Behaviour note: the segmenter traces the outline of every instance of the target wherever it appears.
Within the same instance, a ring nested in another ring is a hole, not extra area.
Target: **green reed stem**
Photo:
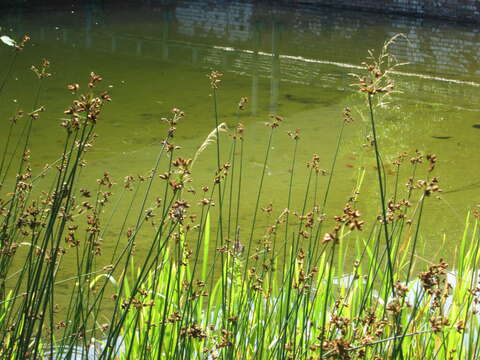
[[[391,247],[387,219],[386,211],[385,188],[384,181],[382,176],[381,169],[382,169],[380,157],[381,159],[378,143],[378,139],[377,135],[375,122],[374,117],[374,112],[372,102],[372,95],[368,93],[368,102],[371,124],[373,134],[374,146],[377,169],[378,180],[381,203],[382,211],[382,223],[384,231],[387,254],[388,276],[390,277],[391,287],[392,293],[394,290],[394,269],[391,256]]]

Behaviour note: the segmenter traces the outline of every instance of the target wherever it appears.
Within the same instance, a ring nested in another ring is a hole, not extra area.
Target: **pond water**
[[[86,84],[90,71],[101,74],[113,100],[97,124],[98,139],[93,150],[87,155],[88,164],[81,181],[93,189],[97,178],[108,170],[118,184],[118,194],[125,175],[147,174],[152,168],[166,130],[161,118],[174,106],[184,110],[188,116],[178,125],[176,142],[182,146],[181,155],[191,157],[214,127],[212,100],[207,74],[213,69],[224,73],[219,95],[220,121],[233,128],[239,121],[245,125],[245,181],[241,204],[245,210],[240,223],[251,218],[259,175],[267,141],[268,130],[263,124],[271,113],[282,115],[286,120],[275,137],[261,205],[272,203],[277,215],[285,206],[286,195],[293,144],[285,131],[301,128],[293,208],[301,208],[307,173],[304,165],[314,153],[320,154],[322,168],[330,168],[345,105],[352,107],[356,121],[348,127],[338,160],[333,190],[327,209],[329,215],[340,213],[353,188],[361,167],[367,170],[360,198],[362,212],[370,226],[378,213],[377,186],[375,181],[374,156],[363,147],[370,127],[355,113],[365,105],[351,86],[353,79],[349,74],[365,59],[368,49],[379,49],[384,41],[398,33],[404,33],[409,41],[401,39],[390,48],[398,59],[411,63],[398,70],[407,74],[394,76],[400,93],[377,112],[381,148],[386,163],[393,160],[398,153],[419,150],[438,155],[437,173],[443,192],[439,198],[429,199],[424,220],[420,253],[432,261],[442,256],[453,257],[452,249],[459,240],[467,212],[480,203],[480,64],[479,29],[451,23],[374,14],[359,14],[322,8],[312,9],[270,6],[254,2],[192,1],[165,2],[145,1],[132,6],[121,2],[115,6],[90,4],[52,9],[5,10],[0,18],[1,33],[16,38],[27,32],[33,39],[20,56],[0,101],[0,142],[3,147],[10,117],[17,105],[29,111],[37,87],[30,66],[46,58],[51,62],[52,77],[46,80],[39,100],[47,109],[34,125],[32,141],[32,161],[36,171],[59,157],[64,131],[57,125],[74,97],[65,87],[72,83]],[[202,153],[195,165],[194,186],[209,185],[216,167],[215,151],[213,146]],[[104,238],[104,254],[108,258],[116,240],[116,232],[123,219],[118,215]],[[10,49],[3,45],[0,49],[0,64],[3,70],[8,66]],[[237,104],[242,95],[250,98],[246,110],[238,113]],[[227,137],[222,135],[222,152],[228,153]],[[128,207],[126,202],[117,209],[120,214]],[[259,235],[267,220],[261,218]],[[142,244],[139,240],[137,252],[142,255]],[[67,275],[70,260],[65,259]],[[154,190],[158,196],[161,185]]]

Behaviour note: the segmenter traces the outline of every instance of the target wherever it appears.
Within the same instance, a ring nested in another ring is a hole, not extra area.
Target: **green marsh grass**
[[[63,150],[56,162],[37,175],[30,167],[29,139],[40,114],[39,102],[49,63],[33,69],[40,82],[32,113],[14,117],[1,159],[0,240],[0,358],[5,359],[394,359],[474,359],[479,357],[478,341],[480,289],[478,282],[479,213],[474,211],[465,220],[463,237],[459,239],[454,264],[421,262],[415,253],[422,233],[422,218],[431,197],[442,195],[435,174],[436,155],[419,153],[401,154],[393,165],[396,172],[392,185],[387,182],[378,131],[381,121],[376,115],[376,106],[394,89],[390,71],[398,65],[387,51],[393,39],[385,45],[377,58],[372,51],[363,74],[356,77],[366,105],[359,115],[370,120],[367,150],[376,163],[377,184],[365,184],[365,169],[360,168],[352,192],[346,195],[344,209],[329,209],[329,197],[335,189],[336,163],[345,133],[356,116],[346,107],[331,162],[323,163],[315,153],[306,167],[296,159],[302,136],[299,129],[284,132],[290,121],[274,113],[267,121],[264,160],[254,187],[246,188],[244,142],[248,140],[248,130],[241,124],[231,129],[219,121],[217,98],[221,90],[222,74],[213,71],[209,77],[213,104],[212,129],[192,159],[177,156],[176,124],[189,118],[177,107],[165,121],[167,129],[152,168],[146,176],[127,176],[122,185],[116,184],[106,171],[89,190],[80,185],[87,151],[94,145],[96,123],[102,120],[102,110],[111,100],[108,93],[101,90],[102,78],[92,72],[86,86],[71,85],[67,88],[77,97],[65,112],[61,125],[65,130]],[[270,151],[278,136],[291,137],[288,192],[284,193],[287,207],[279,210],[269,203],[273,196],[264,182],[269,163],[276,160]],[[216,147],[215,170],[210,183],[193,189],[196,159],[209,147]],[[378,186],[378,218],[364,219],[358,208],[364,186]],[[113,218],[123,219],[108,260],[101,252]],[[74,277],[61,278],[63,257],[75,257]],[[300,178],[306,178],[299,208],[293,209],[292,194]],[[242,194],[253,190],[257,195],[253,208],[243,207]],[[59,287],[69,290],[68,303],[60,308],[56,305]],[[119,201],[127,201],[126,213],[119,213]],[[240,217],[249,216],[249,226],[242,228]],[[246,98],[240,99],[239,112],[249,105]],[[409,174],[406,191],[401,183],[404,174]],[[139,246],[147,248],[141,257],[135,255]],[[11,70],[7,70],[0,90],[7,82]],[[14,133],[21,139],[16,146],[12,141]],[[261,217],[271,225],[259,227]]]

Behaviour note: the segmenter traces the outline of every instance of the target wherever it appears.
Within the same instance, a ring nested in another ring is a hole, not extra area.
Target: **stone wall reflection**
[[[270,110],[275,112],[281,82],[293,82],[316,86],[335,87],[348,83],[348,68],[335,68],[325,62],[334,62],[359,65],[363,60],[367,49],[378,48],[386,39],[400,32],[408,36],[408,41],[402,40],[395,44],[392,50],[399,60],[411,62],[406,71],[469,81],[480,81],[480,50],[479,43],[480,29],[448,23],[403,17],[391,17],[326,9],[302,9],[294,7],[270,7],[251,1],[161,1],[149,0],[136,7],[118,7],[113,10],[92,0],[78,10],[75,17],[65,16],[70,10],[38,13],[33,20],[29,13],[3,14],[4,20],[19,32],[30,32],[35,39],[47,39],[52,36],[61,37],[64,43],[95,50],[124,55],[157,59],[161,61],[180,61],[207,68],[222,67],[252,78],[252,110],[256,112],[259,78],[264,77],[270,80]],[[319,60],[315,64],[302,59]]]
[[[277,8],[273,9],[249,2],[226,3],[218,1],[214,2],[199,2],[178,2],[175,9],[175,17],[178,22],[177,30],[179,34],[201,38],[211,37],[224,41],[226,46],[238,43],[247,43],[252,40],[259,22],[268,23],[272,30],[263,32],[272,32],[275,24],[282,24],[274,29],[282,32],[282,53],[287,51],[289,55],[305,55],[306,51],[317,58],[325,60],[352,63],[358,63],[364,57],[364,49],[376,48],[388,38],[398,33],[404,33],[410,41],[400,41],[392,49],[401,61],[407,61],[411,63],[410,69],[433,74],[446,74],[463,78],[480,75],[479,63],[480,57],[480,28],[473,26],[462,26],[452,23],[404,17],[387,17],[376,14],[358,14],[351,12],[314,9],[308,10],[296,8]]]

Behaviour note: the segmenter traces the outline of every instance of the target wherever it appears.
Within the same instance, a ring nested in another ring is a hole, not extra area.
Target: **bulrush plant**
[[[480,235],[478,209],[468,216],[453,266],[442,260],[429,264],[418,263],[416,252],[429,198],[442,195],[435,172],[437,158],[434,154],[402,153],[393,161],[394,181],[387,185],[378,129],[382,120],[376,117],[377,100],[394,89],[389,73],[396,64],[387,52],[393,38],[365,68],[365,75],[357,75],[360,91],[366,98],[370,130],[364,150],[376,162],[379,204],[377,217],[366,219],[358,208],[366,173],[361,168],[351,194],[345,194],[345,205],[338,211],[329,208],[329,199],[335,188],[336,163],[350,122],[355,121],[351,109],[345,108],[331,162],[314,153],[306,165],[299,164],[298,153],[303,141],[301,129],[283,130],[289,120],[272,113],[267,122],[267,138],[252,208],[241,198],[251,186],[246,177],[244,144],[249,141],[248,128],[241,124],[230,128],[219,122],[218,98],[223,79],[219,72],[209,74],[213,105],[212,129],[191,159],[185,156],[175,138],[178,122],[188,121],[188,116],[176,107],[163,120],[167,128],[152,168],[143,176],[126,175],[121,186],[106,171],[88,188],[89,179],[83,179],[88,150],[94,145],[96,123],[102,121],[103,106],[112,100],[107,92],[101,91],[102,77],[92,72],[85,87],[74,83],[66,88],[76,96],[60,123],[66,133],[59,159],[36,176],[30,165],[29,134],[42,109],[36,102],[28,115],[17,110],[12,123],[26,122],[25,131],[20,131],[22,152],[9,149],[9,136],[2,159],[3,189],[13,186],[0,200],[0,265],[2,285],[0,304],[0,359],[360,359],[474,359],[480,356],[478,336],[480,293],[478,270]],[[266,176],[276,138],[283,136],[291,138],[288,184],[283,208],[266,185]],[[195,183],[195,175],[206,147],[216,147],[215,170],[206,184]],[[66,257],[74,258],[73,277],[61,277]],[[48,61],[33,69],[41,82],[48,75]],[[300,177],[304,179],[298,209],[293,198]],[[61,288],[69,291],[67,304],[57,305]],[[12,153],[18,153],[18,171],[14,172],[9,164]],[[248,98],[240,98],[238,112],[248,108]],[[112,218],[122,219],[112,237]],[[107,254],[103,248],[108,240],[114,252]],[[125,213],[120,211],[119,201],[127,201]],[[405,174],[408,178],[405,187],[401,184]]]

